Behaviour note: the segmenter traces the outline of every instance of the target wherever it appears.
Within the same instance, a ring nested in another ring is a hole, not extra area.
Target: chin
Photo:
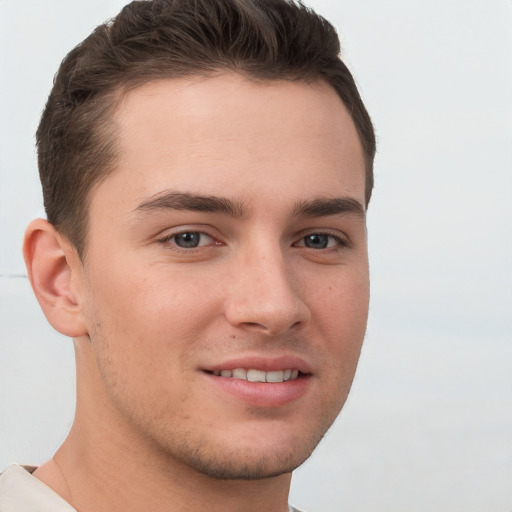
[[[201,456],[199,455],[189,460],[188,464],[201,474],[214,478],[222,480],[258,480],[276,477],[285,474],[290,473],[303,463],[310,456],[312,449],[308,453],[297,457],[297,453],[289,454],[246,454],[242,451],[238,451],[236,456],[225,459]]]
[[[222,440],[213,444],[205,440],[192,446],[185,442],[179,451],[178,457],[180,461],[193,470],[210,477],[223,480],[257,480],[271,478],[290,473],[306,461],[319,443],[327,429],[323,429],[307,436],[283,438],[270,429],[265,440],[261,435],[259,439],[243,442],[239,441],[234,445],[229,443],[229,436]]]

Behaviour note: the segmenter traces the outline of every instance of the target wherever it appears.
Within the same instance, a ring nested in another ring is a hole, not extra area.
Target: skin
[[[219,511],[285,510],[292,470],[304,462],[339,413],[352,383],[366,326],[369,288],[365,219],[364,204],[364,159],[353,122],[335,91],[325,83],[279,82],[256,83],[234,74],[220,74],[214,77],[157,81],[139,88],[125,96],[114,119],[119,133],[118,169],[97,185],[90,196],[88,245],[82,262],[69,242],[44,220],[34,221],[26,232],[25,255],[29,276],[46,316],[59,331],[75,338],[77,364],[77,412],[71,433],[55,456],[34,474],[81,511],[198,510],[212,506]],[[302,361],[308,367],[298,396],[281,404],[272,402],[274,384],[264,384],[256,402],[231,394],[210,371],[234,359]],[[216,211],[190,211],[190,197],[223,198]],[[179,247],[184,231],[199,240],[199,247]],[[310,207],[321,201],[328,210]]]

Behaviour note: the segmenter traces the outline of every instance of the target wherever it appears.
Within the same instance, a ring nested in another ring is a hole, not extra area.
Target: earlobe
[[[47,220],[37,219],[30,223],[26,230],[23,248],[23,252],[28,276],[37,299],[47,319],[55,329],[66,336],[76,337],[88,334],[83,313],[79,285],[82,275],[82,265],[74,248],[68,240],[60,234],[56,230]]]

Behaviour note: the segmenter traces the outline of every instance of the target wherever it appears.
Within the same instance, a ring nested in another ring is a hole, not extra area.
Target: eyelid
[[[179,252],[183,252],[190,253],[194,251],[224,245],[217,234],[212,234],[210,226],[200,225],[202,226],[179,226],[165,230],[163,234],[157,235],[156,242],[163,245],[170,244],[172,250]],[[327,228],[311,228],[296,234],[294,238],[296,241],[291,244],[295,247],[302,247],[316,251],[335,251],[352,245],[348,236],[339,230]],[[173,242],[173,238],[186,233],[196,233],[208,237],[211,242],[190,248],[183,248]],[[304,242],[305,238],[312,235],[326,236],[334,239],[337,243],[329,247],[323,248],[311,248],[306,246]]]
[[[171,230],[167,230],[162,234],[157,236],[156,240],[158,243],[163,245],[168,244],[172,247],[172,250],[179,252],[191,252],[209,247],[211,247],[222,244],[217,237],[210,233],[203,227],[185,227],[181,226]],[[191,248],[184,248],[177,245],[173,240],[175,237],[188,233],[193,233],[202,235],[208,237],[211,241],[211,242]]]
[[[297,247],[306,247],[304,243],[302,243],[306,237],[313,235],[327,236],[333,238],[338,242],[335,246],[329,247],[322,249],[314,249],[315,251],[326,250],[330,250],[335,249],[341,247],[347,247],[351,245],[349,237],[345,234],[337,230],[323,229],[310,229],[298,235],[298,239],[293,245]],[[301,245],[297,244],[301,243]]]

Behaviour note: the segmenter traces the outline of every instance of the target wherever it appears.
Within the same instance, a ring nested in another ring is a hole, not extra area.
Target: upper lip
[[[231,370],[241,368],[248,369],[252,369],[269,372],[270,371],[277,371],[285,369],[296,369],[305,374],[310,374],[312,371],[310,364],[302,358],[291,354],[288,354],[275,357],[252,355],[254,356],[244,356],[229,358],[221,362],[206,366],[201,369],[212,372],[224,370]]]

